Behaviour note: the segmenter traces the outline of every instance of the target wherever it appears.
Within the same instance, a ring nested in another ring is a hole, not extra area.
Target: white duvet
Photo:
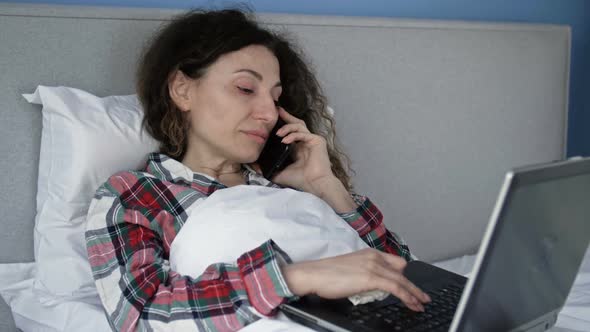
[[[193,204],[187,212],[189,217],[172,243],[169,257],[171,269],[194,278],[202,274],[208,265],[220,262],[233,263],[242,254],[257,247],[271,238],[295,262],[332,257],[360,250],[368,247],[354,230],[323,200],[311,194],[290,189],[282,189],[260,186],[242,185],[216,191],[200,203]],[[381,290],[354,295],[349,298],[353,303],[364,303],[383,298],[389,295]],[[276,319],[285,322],[290,322],[280,314]]]
[[[290,189],[282,189],[259,186],[242,185],[216,191],[200,203],[193,204],[187,212],[189,217],[172,243],[170,251],[170,263],[172,269],[182,274],[197,277],[211,264],[219,262],[233,263],[242,254],[257,247],[271,239],[296,262],[335,256],[363,249],[368,247],[360,238],[356,232],[321,199],[311,194]]]

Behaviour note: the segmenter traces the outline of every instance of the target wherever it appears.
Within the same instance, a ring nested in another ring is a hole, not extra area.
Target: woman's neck
[[[227,187],[233,187],[233,186],[246,184],[245,174],[241,173],[236,173],[238,174],[234,174],[222,175],[216,179],[218,180],[218,181]]]
[[[195,153],[188,150],[181,162],[195,172],[206,174],[214,178],[218,179],[221,177],[226,177],[234,175],[241,175],[242,167],[240,163],[229,161],[229,160],[217,157],[204,157],[205,153]]]

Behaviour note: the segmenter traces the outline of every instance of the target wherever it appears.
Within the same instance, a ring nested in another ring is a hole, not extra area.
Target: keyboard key
[[[379,307],[372,305],[363,305],[352,308],[349,316],[355,323],[367,326],[372,326],[387,330],[398,331],[412,331],[416,332],[427,331],[447,331],[453,318],[462,290],[462,286],[456,286],[450,285],[437,290],[428,292],[432,299],[430,303],[424,305],[425,309],[425,313],[415,312],[399,303],[383,303]]]

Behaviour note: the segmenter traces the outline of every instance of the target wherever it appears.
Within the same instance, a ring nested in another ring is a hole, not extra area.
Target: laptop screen
[[[585,169],[557,170],[540,170],[515,174],[490,241],[487,253],[483,260],[478,276],[467,304],[459,330],[474,331],[507,331],[519,327],[561,307],[567,297],[588,244],[590,233],[590,170],[589,163],[585,163]]]

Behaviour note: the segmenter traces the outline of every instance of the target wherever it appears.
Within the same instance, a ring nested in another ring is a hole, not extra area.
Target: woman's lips
[[[261,134],[253,132],[244,132],[247,136],[259,143],[263,143],[262,144],[266,142],[266,138],[262,136],[261,135]]]

